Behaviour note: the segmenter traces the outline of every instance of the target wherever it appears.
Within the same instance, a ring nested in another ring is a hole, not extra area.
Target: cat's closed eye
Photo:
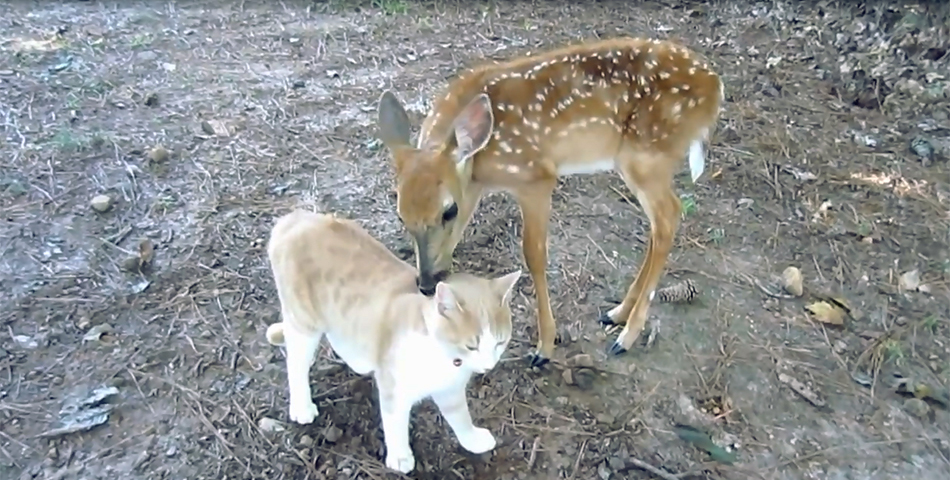
[[[479,345],[476,344],[472,345],[466,345],[466,347],[469,351],[473,351],[477,350],[478,346]]]

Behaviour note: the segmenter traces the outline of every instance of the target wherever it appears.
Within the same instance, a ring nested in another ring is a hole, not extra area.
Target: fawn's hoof
[[[598,319],[598,321],[601,325],[606,326],[611,326],[616,325],[616,322],[609,316],[607,312],[603,312]]]
[[[623,347],[619,339],[618,339],[613,343],[611,344],[607,351],[609,355],[613,355],[617,356],[627,352],[627,348]]]
[[[540,368],[544,366],[551,361],[538,351],[536,351],[529,354],[529,367],[535,367]]]

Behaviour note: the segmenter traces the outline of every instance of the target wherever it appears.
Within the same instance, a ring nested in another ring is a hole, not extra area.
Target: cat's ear
[[[459,311],[460,308],[456,297],[449,286],[443,282],[439,282],[436,286],[434,297],[437,305],[437,310],[440,315],[444,317],[451,313]]]
[[[493,287],[495,291],[502,299],[502,305],[507,304],[511,297],[514,287],[522,274],[521,269],[516,271],[492,280]]]

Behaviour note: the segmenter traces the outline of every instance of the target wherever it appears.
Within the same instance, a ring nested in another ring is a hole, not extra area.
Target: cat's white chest
[[[331,333],[327,333],[326,336],[331,347],[339,358],[350,368],[357,374],[364,375],[371,373],[377,367],[371,355],[365,350],[364,346],[356,342],[348,342],[346,338],[338,338]]]
[[[393,361],[389,366],[391,373],[396,380],[397,389],[411,397],[413,401],[418,401],[434,393],[464,386],[473,374],[465,365],[457,366],[453,363],[455,359],[448,356],[434,340],[429,337],[413,333],[399,339],[394,349]]]

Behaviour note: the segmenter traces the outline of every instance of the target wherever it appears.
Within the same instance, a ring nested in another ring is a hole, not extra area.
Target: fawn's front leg
[[[522,213],[522,243],[523,255],[534,284],[538,307],[538,343],[536,352],[532,355],[530,365],[539,367],[548,363],[553,353],[556,336],[556,325],[550,304],[548,285],[546,277],[547,257],[547,232],[551,211],[551,198],[555,182],[545,182],[521,189],[516,197]]]
[[[492,450],[496,445],[496,441],[489,430],[477,427],[473,424],[467,402],[465,386],[460,389],[454,389],[432,395],[433,399],[445,419],[455,434],[461,446],[472,453],[479,454]]]

